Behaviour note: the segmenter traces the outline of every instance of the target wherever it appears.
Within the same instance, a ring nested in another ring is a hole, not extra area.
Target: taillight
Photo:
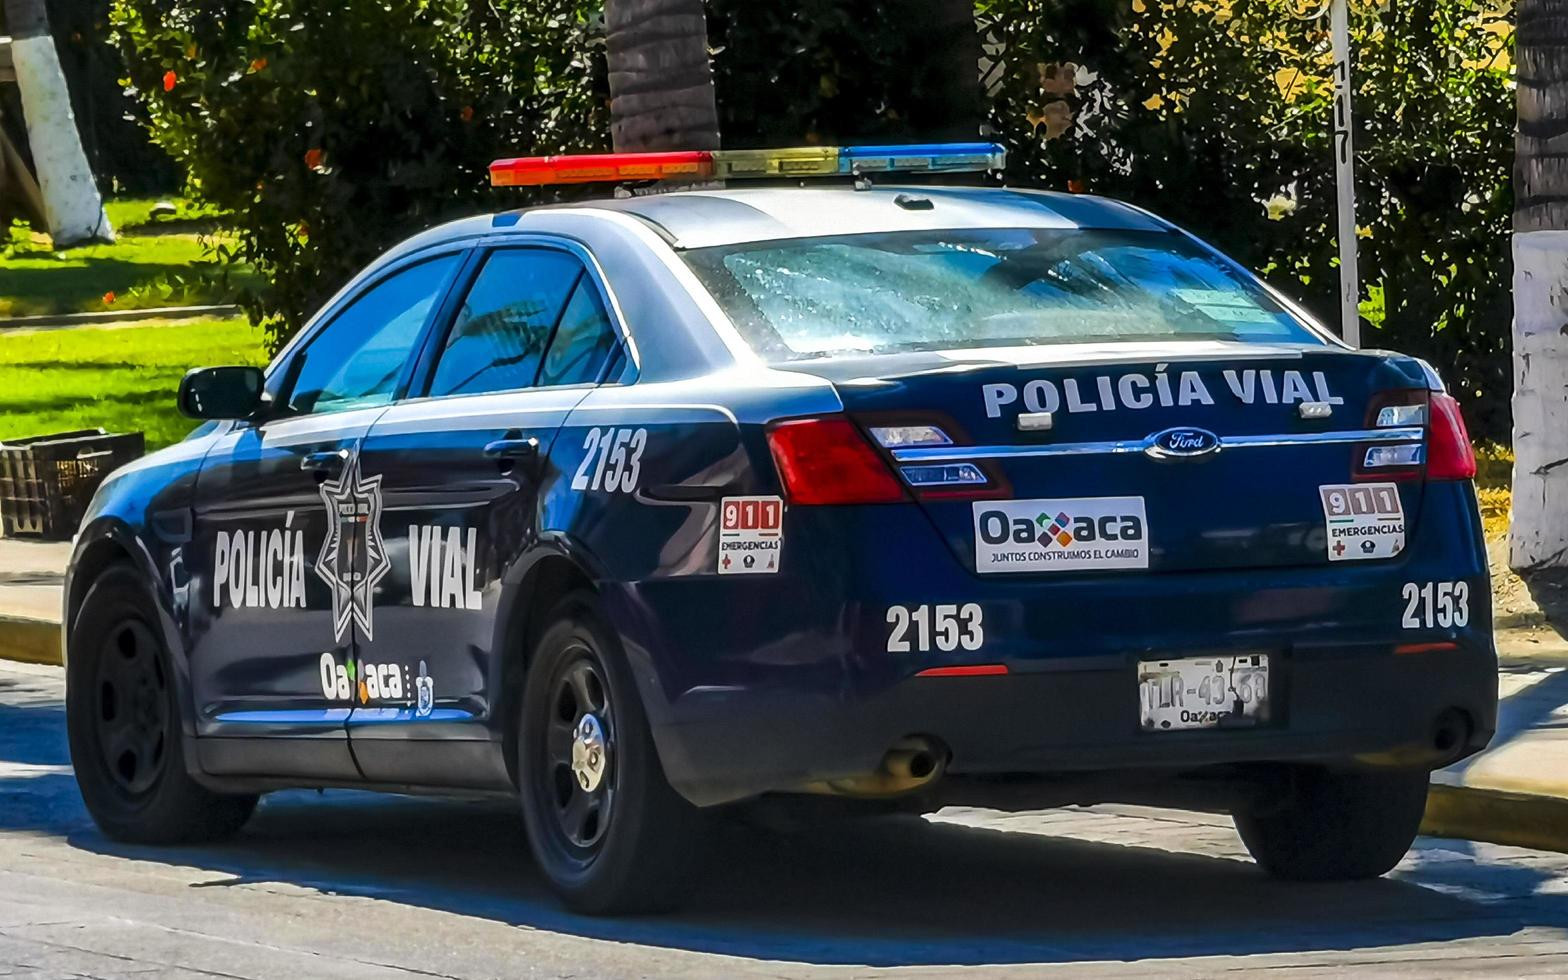
[[[1352,471],[1355,480],[1389,480],[1418,479],[1423,475],[1426,458],[1426,445],[1418,437],[1412,441],[1359,443],[1353,448]],[[1426,426],[1430,414],[1429,401],[1431,393],[1425,388],[1391,389],[1377,393],[1369,401],[1366,420],[1367,428],[1377,430],[1412,430],[1418,434]]]
[[[795,505],[835,505],[889,503],[906,500],[903,487],[882,456],[851,421],[841,415],[781,422],[768,430],[769,445],[790,502]]]
[[[885,450],[897,474],[918,500],[986,499],[1011,496],[1008,484],[987,462],[944,459],[943,452],[952,447],[969,445],[970,441],[956,421],[941,413],[927,412],[886,412],[857,414],[854,419],[864,426],[874,444]]]
[[[1430,396],[1430,417],[1428,439],[1426,476],[1432,480],[1466,480],[1475,478],[1477,468],[1475,454],[1457,400],[1447,393],[1433,391]]]

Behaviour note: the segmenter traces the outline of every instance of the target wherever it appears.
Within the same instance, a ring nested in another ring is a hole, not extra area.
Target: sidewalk
[[[1497,615],[1501,706],[1498,731],[1488,751],[1435,774],[1424,831],[1436,835],[1568,852],[1568,642],[1551,625],[1521,584],[1493,563],[1500,584]],[[61,587],[71,545],[0,538],[0,659],[60,664]]]
[[[1511,657],[1500,666],[1499,683],[1501,697],[1498,729],[1488,750],[1435,774],[1424,829],[1434,835],[1542,848],[1568,852],[1568,664]]]
[[[59,663],[63,576],[71,549],[70,542],[43,542],[15,539],[0,539],[0,658],[35,663]]]
[[[1493,540],[1488,548],[1493,585],[1494,626],[1500,660],[1499,683],[1500,704],[1498,729],[1488,750],[1434,775],[1424,830],[1435,835],[1568,851],[1568,642],[1552,624],[1568,622],[1568,576],[1536,576],[1527,584],[1507,568],[1505,543]]]

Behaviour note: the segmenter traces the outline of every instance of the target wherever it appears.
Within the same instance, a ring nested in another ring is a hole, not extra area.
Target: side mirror
[[[260,368],[245,366],[224,366],[192,369],[181,379],[177,397],[179,412],[191,418],[205,420],[243,419],[251,417],[261,406],[264,375]]]

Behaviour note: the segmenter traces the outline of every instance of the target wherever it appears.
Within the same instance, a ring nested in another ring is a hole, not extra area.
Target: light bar
[[[492,186],[534,186],[598,182],[651,181],[671,179],[688,180],[846,176],[868,173],[945,173],[1002,169],[1005,165],[1005,148],[995,143],[942,143],[851,147],[805,147],[759,150],[678,151],[565,155],[496,159],[489,167]]]

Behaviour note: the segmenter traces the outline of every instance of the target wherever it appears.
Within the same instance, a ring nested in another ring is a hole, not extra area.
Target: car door
[[[423,333],[463,258],[456,252],[404,264],[357,292],[273,372],[285,372],[264,419],[236,424],[214,444],[197,481],[191,549],[193,608],[189,666],[199,729],[203,738],[202,761],[207,772],[294,775],[346,780],[359,775],[347,746],[345,726],[360,675],[352,652],[356,629],[369,626],[371,597],[389,566],[378,527],[380,489],[359,468],[359,441],[405,385]]]
[[[363,476],[379,482],[383,499],[382,525],[391,568],[373,603],[375,627],[357,635],[359,658],[372,696],[357,703],[349,724],[356,759],[368,779],[397,783],[505,787],[509,781],[491,716],[498,696],[500,581],[536,534],[540,484],[557,476],[544,465],[563,419],[594,385],[618,349],[618,338],[599,288],[580,257],[566,248],[536,245],[490,249],[481,259],[447,329],[432,335],[419,388],[423,396],[395,404],[372,425],[361,454]]]

